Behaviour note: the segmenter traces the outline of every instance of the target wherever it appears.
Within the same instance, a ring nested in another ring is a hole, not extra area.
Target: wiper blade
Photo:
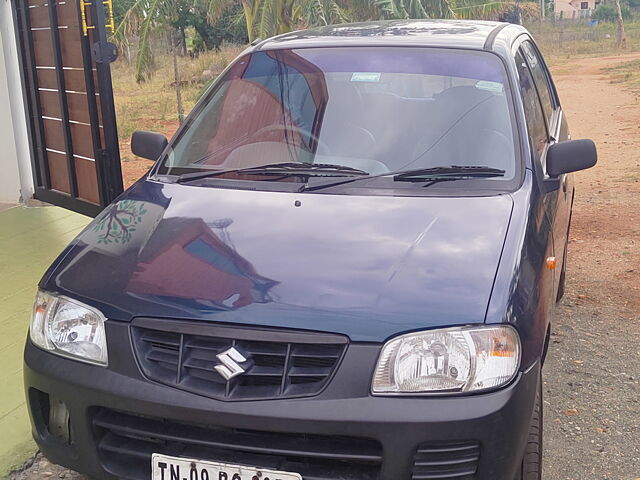
[[[252,175],[299,175],[320,176],[369,175],[369,173],[365,171],[351,167],[333,164],[309,164],[297,162],[290,162],[288,163],[277,163],[264,165],[237,170],[236,173]]]
[[[455,179],[476,178],[486,178],[500,176],[504,176],[505,170],[491,167],[481,166],[461,166],[454,165],[450,166],[441,166],[404,171],[395,173],[393,179],[396,181],[420,181],[431,180],[441,178]]]
[[[394,181],[430,181],[427,186],[438,182],[435,180],[455,180],[476,177],[489,177],[504,176],[505,171],[500,169],[489,167],[479,166],[442,166],[404,171],[402,170],[394,171],[373,175],[319,184],[305,187],[303,191],[315,191],[351,183],[365,178],[371,179],[388,176],[393,176]]]
[[[347,176],[356,175],[358,176],[369,175],[368,172],[350,167],[332,164],[308,164],[297,162],[287,162],[262,165],[248,168],[220,170],[212,170],[182,174],[175,181],[175,183],[182,183],[207,178],[215,177],[230,173],[235,173],[245,175],[263,175],[292,176],[296,175],[303,176]]]
[[[201,179],[207,178],[214,177],[228,173],[232,173],[237,172],[237,169],[221,170],[216,169],[206,170],[208,171],[187,173],[178,176],[174,181],[176,183],[184,183]]]

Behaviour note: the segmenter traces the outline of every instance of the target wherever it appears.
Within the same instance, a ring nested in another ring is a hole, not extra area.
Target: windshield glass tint
[[[394,171],[452,165],[488,166],[505,170],[503,181],[514,178],[516,161],[507,82],[503,64],[495,55],[485,52],[423,48],[358,47],[352,48],[318,48],[263,51],[241,57],[208,94],[203,104],[183,130],[160,169],[160,173],[176,174],[207,169],[237,169],[276,163],[293,162],[342,165],[377,174]]]

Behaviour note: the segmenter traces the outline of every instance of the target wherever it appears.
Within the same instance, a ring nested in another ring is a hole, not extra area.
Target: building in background
[[[0,203],[16,203],[30,199],[34,192],[34,186],[31,163],[30,143],[28,137],[20,74],[17,45],[13,19],[12,4],[8,1],[0,1],[0,149]]]
[[[575,19],[575,20],[589,17],[595,8],[600,4],[600,0],[554,0],[554,9],[556,18],[569,19]]]

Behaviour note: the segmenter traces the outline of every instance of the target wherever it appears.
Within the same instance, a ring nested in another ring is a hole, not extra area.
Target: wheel
[[[542,460],[543,438],[543,414],[542,391],[542,378],[540,380],[537,394],[526,447],[521,466],[514,480],[541,480],[542,476]]]

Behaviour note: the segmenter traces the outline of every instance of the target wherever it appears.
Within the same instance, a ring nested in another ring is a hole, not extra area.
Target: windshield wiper
[[[315,191],[351,183],[365,178],[370,179],[388,176],[393,176],[394,181],[429,182],[426,186],[446,180],[455,180],[480,177],[485,178],[500,176],[504,176],[505,170],[483,166],[454,166],[442,166],[410,170],[399,170],[373,175],[332,182],[323,183],[317,185],[307,186],[303,191]]]
[[[393,177],[394,181],[413,181],[417,182],[442,178],[459,179],[472,178],[486,178],[500,176],[504,176],[506,170],[483,166],[461,166],[453,165],[451,166],[441,166],[411,170],[395,173]]]
[[[369,176],[368,172],[351,167],[333,164],[309,164],[297,162],[290,162],[288,163],[277,163],[241,169],[235,173],[254,175],[283,175],[320,176],[347,176],[345,175]]]
[[[369,175],[368,172],[350,167],[332,164],[308,164],[296,162],[289,162],[285,163],[276,163],[238,169],[216,170],[212,170],[201,172],[195,172],[183,174],[177,177],[174,183],[182,183],[207,178],[215,177],[230,173],[246,175],[266,175],[289,176],[349,176],[356,175],[358,176]]]

